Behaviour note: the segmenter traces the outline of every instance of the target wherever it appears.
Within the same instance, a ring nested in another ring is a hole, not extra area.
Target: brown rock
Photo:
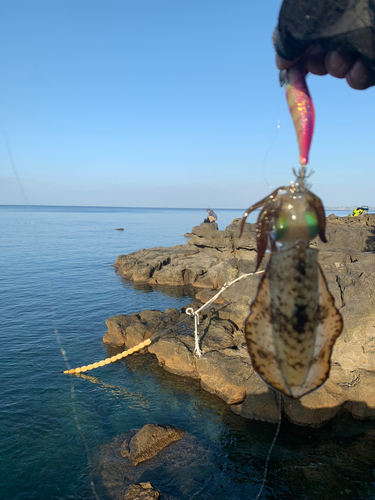
[[[239,238],[239,223],[235,221],[223,231],[219,231],[216,224],[202,224],[192,229],[191,237],[187,245],[181,245],[170,248],[157,247],[147,250],[143,249],[133,253],[119,256],[114,265],[121,276],[136,282],[146,282],[152,284],[183,286],[188,283],[200,288],[219,288],[226,282],[230,281],[239,274],[250,268],[251,263],[256,259],[256,240],[255,225],[247,224],[244,230],[243,236]]]
[[[172,435],[183,433],[181,438],[171,442],[151,458],[143,460],[133,467],[129,458],[123,458],[120,451],[130,447],[123,444],[130,443],[137,434],[138,430],[132,430],[114,437],[109,443],[104,444],[101,448],[97,468],[95,472],[101,484],[106,488],[107,496],[116,500],[125,500],[127,494],[140,495],[140,500],[151,498],[144,495],[148,492],[154,494],[155,490],[161,490],[176,478],[176,474],[189,478],[198,477],[201,472],[202,465],[206,467],[209,461],[209,456],[196,437],[188,433],[170,426],[161,426],[162,428],[168,427],[173,430]],[[182,498],[187,491],[180,491],[180,485],[176,483],[175,499]],[[147,437],[143,445],[148,454]],[[133,487],[134,485],[142,487],[142,489]],[[186,481],[182,485],[186,489]],[[159,441],[156,446],[161,446]]]
[[[225,249],[231,246],[231,238],[230,234],[223,231],[218,231],[218,227],[216,223],[201,223],[200,226],[193,227],[192,231],[192,236],[188,243],[191,245],[195,245],[199,247],[206,247],[220,249]]]
[[[150,338],[153,332],[152,329],[147,326],[147,324],[137,323],[127,327],[125,331],[126,341],[126,347],[133,347],[139,344],[144,340]]]
[[[153,248],[149,250],[144,249],[127,255],[122,255],[118,257],[114,265],[120,275],[125,278],[138,282],[142,282],[157,283],[157,278],[153,276],[164,267],[183,257],[188,258],[199,252],[196,248],[185,245],[179,245],[171,248]],[[183,284],[183,276],[181,280],[181,269],[177,267],[175,273],[175,277],[177,284]],[[176,267],[176,262],[174,262],[174,266]]]
[[[272,391],[253,371],[251,375],[248,379],[246,386],[246,396],[244,400],[241,404],[232,405],[231,409],[235,414],[240,415],[245,418],[259,420],[274,423],[279,422],[280,414],[277,402],[277,397],[275,391]]]
[[[297,401],[284,397],[284,414],[297,425],[321,426],[342,410],[350,411],[355,418],[375,418],[375,394],[373,390],[375,379],[375,256],[375,245],[375,215],[366,215],[357,218],[329,216],[327,220],[327,245],[315,239],[311,245],[320,249],[319,260],[336,303],[344,319],[344,330],[334,346],[330,378],[323,387]],[[261,379],[253,373],[248,355],[244,349],[243,324],[249,313],[249,305],[256,294],[261,275],[254,275],[245,278],[226,289],[215,301],[200,314],[199,332],[202,358],[194,356],[194,321],[187,317],[184,326],[171,331],[174,322],[182,322],[179,313],[170,316],[167,335],[152,343],[148,350],[157,356],[160,364],[167,370],[176,374],[201,379],[201,387],[231,403],[241,403],[232,406],[233,411],[245,417],[271,421],[277,421],[277,407],[273,395]],[[244,224],[243,237],[239,237],[239,218],[223,231],[219,231],[216,224],[202,224],[194,228],[189,244],[169,248],[157,248],[119,257],[115,264],[120,274],[129,279],[173,285],[192,284],[197,291],[196,300],[206,303],[225,284],[242,275],[253,272],[256,258],[256,233],[254,224]],[[144,339],[153,332],[161,332],[167,328],[161,312],[158,317],[141,313],[134,319],[110,318],[104,341],[112,345],[122,345]],[[261,265],[266,266],[267,257]]]
[[[305,396],[299,400],[294,400],[283,395],[283,409],[284,413],[292,423],[302,426],[320,427],[324,425],[338,414],[344,402],[343,394],[338,391],[329,389],[335,389],[328,379],[326,384],[316,391]]]
[[[130,485],[127,490],[126,493],[116,496],[116,500],[158,500],[160,497],[160,491],[155,491],[152,486],[150,482],[145,483],[140,483],[137,485]]]
[[[130,316],[117,315],[106,320],[106,324],[108,329],[103,338],[103,342],[108,345],[112,346],[121,347],[125,346],[126,336],[125,332],[126,332],[127,327],[131,324],[132,320]]]
[[[362,252],[373,252],[375,249],[375,235],[374,231],[375,221],[375,214],[369,214],[358,217],[339,217],[332,214],[327,219],[327,228],[326,233],[328,242],[325,244],[318,240],[315,242],[320,250],[327,250],[331,249],[336,250],[341,249]]]
[[[201,303],[203,304],[207,302],[217,294],[217,291],[210,290],[206,289],[200,289],[195,295],[196,300]],[[221,304],[225,302],[225,300],[222,296],[222,294],[212,303],[217,304]],[[197,310],[199,307],[198,305]]]
[[[239,357],[236,352],[231,349],[226,349],[218,351],[211,351],[196,360],[196,368],[200,378],[202,388],[213,394],[217,395],[228,404],[235,404],[243,401],[246,395],[245,385],[252,372],[250,359]]]
[[[231,320],[239,328],[243,328],[245,320],[250,312],[250,303],[256,294],[258,285],[262,275],[260,274],[247,277],[237,282],[223,292],[222,297],[225,301],[223,307],[218,310],[219,318]]]
[[[124,441],[121,447],[121,456],[128,459],[133,467],[144,461],[152,458],[158,454],[163,449],[173,442],[180,440],[186,431],[169,425],[163,425],[147,424],[130,439]]]
[[[203,354],[213,351],[219,351],[235,347],[236,345],[233,334],[236,329],[234,325],[230,321],[220,320],[217,318],[207,317],[204,321],[200,323],[199,328],[200,346]],[[190,348],[194,349],[193,340],[193,336],[188,336],[191,340],[189,344],[185,334],[185,341]]]
[[[200,277],[194,285],[197,286],[207,288],[217,289],[221,288],[224,284],[232,281],[238,277],[238,272],[237,259],[228,257],[228,259],[224,263],[220,261],[216,264],[211,266],[204,275]]]
[[[115,347],[133,347],[152,336],[162,332],[166,332],[169,327],[180,319],[180,314],[178,310],[173,308],[169,308],[163,312],[155,310],[145,310],[138,314],[126,315],[118,315],[107,319],[106,323],[108,330],[103,338],[103,343]]]
[[[149,352],[156,355],[159,363],[165,370],[171,373],[182,376],[189,376],[193,378],[198,378],[198,377],[195,365],[195,357],[186,345],[178,339],[169,337],[163,337],[150,345],[148,349]]]
[[[362,370],[358,370],[352,373],[353,377],[352,381],[346,388],[346,401],[344,407],[349,410],[354,418],[361,420],[370,418],[375,419],[375,373]]]

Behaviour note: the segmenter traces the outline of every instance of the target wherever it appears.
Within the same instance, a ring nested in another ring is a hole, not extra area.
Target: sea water
[[[117,275],[113,265],[118,255],[156,246],[170,246],[187,242],[183,235],[204,220],[205,210],[179,209],[0,206],[0,306],[1,318],[0,341],[0,499],[5,500],[26,500],[110,498],[98,473],[102,446],[119,434],[152,423],[175,425],[194,435],[204,453],[193,474],[182,464],[172,477],[165,477],[162,471],[153,479],[153,486],[167,496],[177,499],[220,499],[255,498],[262,481],[266,456],[275,431],[275,425],[246,420],[233,414],[224,402],[202,390],[197,381],[169,374],[160,368],[152,355],[133,356],[91,372],[89,379],[62,375],[67,366],[76,367],[108,357],[113,352],[102,343],[106,318],[118,314],[129,314],[146,309],[180,308],[192,300],[191,289],[169,287],[134,286]],[[344,415],[320,430],[303,429],[284,422],[271,457],[263,498],[324,499],[374,499],[375,465],[373,423],[357,422]],[[219,227],[223,229],[234,219],[242,216],[242,210],[217,210]],[[256,215],[252,214],[248,221],[254,222]]]

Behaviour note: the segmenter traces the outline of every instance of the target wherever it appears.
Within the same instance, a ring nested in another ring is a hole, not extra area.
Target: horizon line
[[[186,207],[152,206],[119,206],[97,205],[62,205],[40,204],[1,204],[0,202],[0,207],[59,207],[64,208],[68,207],[73,208],[132,208],[143,208],[148,209],[152,208],[159,209],[173,209],[196,210],[207,210],[207,207]],[[215,210],[239,210],[243,211],[245,208],[224,208],[215,208]]]
[[[138,208],[143,209],[171,209],[180,210],[178,209],[187,210],[207,210],[207,208],[201,207],[187,207],[149,206],[119,206],[97,205],[61,205],[39,204],[0,204],[0,207],[42,207],[71,208],[113,208],[134,209]],[[331,206],[323,207],[327,210],[351,210],[357,207],[357,205],[353,205],[351,206]],[[220,208],[215,208],[215,210],[234,210],[243,211],[245,208],[234,208],[222,207]],[[370,210],[375,210],[375,207],[369,207]]]

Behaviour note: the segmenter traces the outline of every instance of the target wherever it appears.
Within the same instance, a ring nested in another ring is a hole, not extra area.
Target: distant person
[[[207,218],[203,221],[206,223],[209,223],[216,222],[217,218],[217,217],[216,213],[212,210],[208,208],[206,211],[208,214]]]

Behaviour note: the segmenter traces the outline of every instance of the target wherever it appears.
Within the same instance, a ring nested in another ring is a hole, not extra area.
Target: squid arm
[[[307,198],[307,204],[309,208],[312,212],[316,214],[317,218],[319,231],[318,232],[320,238],[323,243],[326,243],[327,241],[325,234],[326,224],[326,219],[324,207],[319,197],[310,192],[309,191]]]

